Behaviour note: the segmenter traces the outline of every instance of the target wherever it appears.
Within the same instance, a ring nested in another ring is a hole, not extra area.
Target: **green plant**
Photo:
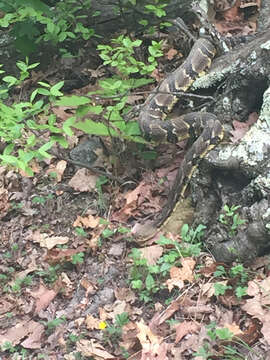
[[[18,210],[23,208],[24,205],[23,202],[18,203],[12,202],[11,201],[12,209],[13,210],[17,210],[18,208]]]
[[[97,204],[100,211],[104,212],[106,210],[106,206],[105,203],[102,189],[102,185],[108,183],[108,179],[104,176],[100,176],[97,181],[96,183],[96,187],[98,196],[98,204]]]
[[[111,45],[102,45],[98,47],[105,64],[112,66],[116,69],[117,75],[99,82],[100,90],[85,96],[62,96],[61,89],[63,85],[62,81],[53,85],[40,81],[30,96],[29,101],[7,104],[0,102],[0,136],[6,146],[0,157],[0,164],[16,167],[33,176],[32,164],[34,160],[41,161],[45,158],[49,158],[52,146],[59,145],[67,149],[68,143],[65,137],[74,135],[72,128],[80,129],[88,134],[94,134],[98,136],[108,136],[119,137],[126,140],[144,143],[146,142],[140,135],[140,131],[136,121],[125,122],[124,118],[130,107],[127,104],[128,95],[130,91],[153,81],[153,80],[141,76],[151,73],[157,66],[156,59],[162,55],[161,42],[153,41],[148,47],[148,65],[136,58],[135,49],[143,42],[139,39],[133,39],[122,35],[112,40]],[[7,27],[12,25],[15,32],[17,20],[24,27],[23,23],[31,19],[33,27],[27,28],[29,37],[36,24],[42,24],[44,33],[40,30],[32,37],[30,42],[33,43],[33,38],[43,41],[62,42],[80,33],[85,40],[94,34],[91,30],[84,28],[81,20],[85,18],[91,1],[83,0],[78,4],[75,0],[61,1],[56,4],[52,12],[50,7],[45,5],[39,0],[34,4],[23,6],[20,0],[15,0],[13,7],[3,0],[2,5],[6,15],[0,20],[0,26]],[[0,91],[0,98],[5,99],[15,86],[21,86],[30,75],[30,71],[38,66],[38,62],[30,65],[27,57],[25,62],[18,61],[19,77],[6,75],[2,78],[3,85]],[[56,106],[68,105],[76,107],[76,113],[60,125],[51,110],[51,105]],[[162,14],[165,3],[156,0],[145,7],[145,13],[155,13],[159,18]],[[96,94],[105,99],[110,99],[110,104],[104,105],[96,105]],[[98,115],[101,121],[92,120],[92,116]],[[99,201],[102,207],[102,197],[100,196]]]
[[[69,334],[68,338],[71,343],[75,343],[81,339],[83,337],[73,334]]]
[[[61,52],[66,56],[70,55],[66,48],[70,40],[89,40],[90,37],[95,36],[95,32],[92,27],[84,26],[95,14],[91,9],[91,0],[82,0],[79,2],[75,0],[57,1],[50,7],[40,0],[30,1],[24,2],[19,0],[15,0],[11,2],[7,0],[2,0],[0,4],[0,8],[5,14],[0,20],[0,27],[8,29],[11,36],[15,39],[14,44],[16,49],[27,55],[37,50],[39,42],[49,42],[54,45],[64,42],[66,46],[60,47]]]
[[[129,318],[128,313],[124,312],[123,313],[116,315],[115,320],[113,325],[108,325],[105,329],[103,335],[104,333],[104,338],[105,342],[113,342],[118,341],[122,334],[122,327],[128,323],[129,322]]]
[[[102,239],[107,239],[112,237],[116,235],[123,234],[129,235],[128,234],[132,231],[126,227],[120,226],[116,228],[111,228],[111,226],[108,226],[103,230],[101,236],[102,234]],[[109,225],[111,223],[105,222],[105,225]],[[127,241],[129,238],[129,236],[127,236]],[[103,223],[103,221],[100,222]]]
[[[0,346],[1,350],[7,352],[11,354],[13,354],[12,359],[18,359],[27,360],[28,356],[28,354],[27,350],[20,346],[13,346],[11,342],[7,341]]]
[[[63,129],[67,135],[72,135],[71,126],[83,131],[88,134],[93,134],[101,136],[105,136],[120,137],[127,140],[145,143],[145,140],[140,137],[140,131],[136,121],[125,122],[124,117],[129,109],[127,105],[128,94],[131,90],[152,82],[154,80],[141,77],[132,78],[132,74],[136,74],[143,75],[151,73],[157,65],[156,58],[162,55],[161,48],[161,43],[153,42],[149,47],[150,56],[148,58],[149,64],[147,65],[135,58],[134,49],[141,44],[141,40],[132,40],[128,37],[121,35],[116,39],[112,39],[112,45],[99,45],[100,55],[103,60],[105,65],[110,65],[116,68],[118,75],[112,76],[111,78],[99,81],[100,90],[93,93],[88,93],[89,97],[63,97],[56,102],[57,105],[73,105],[78,107],[76,115],[68,119],[63,125]],[[112,105],[103,106],[94,104],[90,97],[98,94],[105,98],[111,99]],[[91,114],[103,115],[103,122],[96,122],[91,119]],[[87,120],[82,121],[79,119],[87,114],[90,115]]]
[[[133,41],[128,37],[121,34],[118,38],[110,40],[114,46],[106,45],[98,45],[97,49],[100,51],[100,56],[104,62],[104,65],[111,65],[112,67],[116,67],[123,76],[126,77],[134,73],[139,73],[142,75],[149,74],[156,68],[157,64],[156,58],[157,58],[163,55],[161,48],[162,43],[160,42],[152,41],[152,44],[148,48],[150,55],[148,58],[149,65],[137,60],[134,55],[134,48],[138,47],[142,44],[141,40],[137,39]]]
[[[18,244],[13,244],[10,249],[10,250],[5,252],[3,255],[3,257],[7,259],[12,259],[10,258],[17,256],[15,255],[17,251],[19,248]],[[12,269],[15,270],[12,268],[9,268],[9,272],[12,272]]]
[[[61,266],[58,264],[54,266],[49,266],[48,269],[44,270],[42,270],[36,271],[36,274],[40,276],[44,279],[46,283],[53,283],[57,280],[59,276],[58,274],[61,270]]]
[[[159,281],[155,280],[154,275],[160,274],[160,269],[158,265],[154,265],[152,266],[147,264],[147,260],[142,257],[141,253],[137,248],[133,248],[130,255],[128,256],[132,258],[133,264],[130,269],[129,276],[129,280],[132,288],[138,291],[140,295],[140,299],[144,301],[144,302],[148,302],[152,300],[152,295],[156,293],[161,287]]]
[[[14,316],[15,315],[11,312],[8,312],[4,315],[8,318],[13,318]]]
[[[159,18],[160,18],[166,15],[166,11],[164,9],[167,5],[167,3],[163,4],[165,3],[158,4],[158,2],[155,3],[157,4],[153,4],[145,5],[145,9],[146,9],[150,12],[148,13],[152,13]]]
[[[15,353],[17,350],[17,348],[13,346],[11,342],[6,341],[1,347],[2,352],[3,351],[6,351],[11,353]]]
[[[81,227],[76,227],[75,230],[76,234],[80,236],[85,237],[87,236],[87,234],[83,228]]]
[[[232,289],[232,287],[228,285],[220,283],[216,283],[214,284],[215,294],[216,296],[223,295],[224,295],[227,290]]]
[[[201,245],[200,241],[206,226],[200,225],[194,230],[187,225],[184,225],[182,229],[182,236],[183,242],[181,243],[167,238],[163,236],[156,242],[164,247],[164,252],[155,265],[149,265],[146,259],[142,257],[141,252],[137,249],[132,249],[130,256],[133,262],[129,272],[129,280],[132,288],[138,291],[141,299],[145,302],[151,301],[154,294],[155,294],[165,286],[161,283],[168,274],[172,266],[181,266],[181,261],[183,257],[192,256],[199,256],[201,249]]]
[[[83,252],[79,252],[79,253],[72,255],[72,259],[71,260],[72,264],[76,265],[78,264],[82,264],[84,260],[84,254]]]
[[[215,272],[214,273],[215,277],[221,277],[225,279],[227,278],[231,280],[230,282],[235,285],[234,287],[234,291],[237,297],[240,298],[246,295],[246,291],[247,287],[245,286],[247,283],[249,277],[247,271],[242,264],[237,264],[229,269],[227,272],[224,266],[218,266]],[[225,285],[220,283],[216,283],[214,286],[215,288],[215,294],[216,296],[220,295],[224,295],[227,289],[232,289],[232,286]]]
[[[34,196],[32,199],[32,203],[35,204],[45,205],[48,200],[53,199],[53,194],[48,194],[46,197],[42,196]]]
[[[6,274],[0,274],[0,286],[1,286],[6,290],[4,291],[9,291],[9,287],[5,285],[10,279],[11,276],[14,272],[15,271],[13,267],[8,267],[6,271]],[[8,252],[9,255],[11,255],[11,252]],[[4,257],[6,257],[5,255]],[[8,258],[10,258],[9,256]]]
[[[79,335],[77,335],[72,333],[68,335],[67,344],[67,351],[71,352],[74,347],[75,344],[79,341],[85,337],[84,333],[82,333]]]
[[[66,139],[61,134],[62,130],[56,125],[56,116],[53,114],[49,114],[49,109],[50,105],[41,100],[34,102],[36,95],[42,91],[38,88],[31,94],[31,101],[25,102],[14,103],[8,106],[3,103],[0,99],[0,138],[7,144],[0,157],[0,161],[1,165],[10,165],[21,169],[31,175],[33,175],[33,171],[29,165],[31,161],[35,158],[39,160],[50,157],[48,151],[53,145],[57,143],[64,147],[68,146]],[[3,88],[1,96],[6,95],[12,87],[21,83],[23,79],[29,76],[28,70],[36,66],[37,63],[29,65],[27,58],[25,64],[21,61],[16,63],[20,71],[20,78],[8,76],[2,79],[8,86]],[[60,93],[59,88],[63,86],[63,81],[53,86],[48,85],[44,92],[50,101],[54,101]],[[38,120],[37,117],[41,113],[43,113],[42,121]],[[49,138],[44,132],[50,132]],[[44,134],[44,138],[42,138],[41,134]]]
[[[3,289],[5,292],[9,292],[20,293],[22,289],[23,286],[28,286],[32,284],[32,276],[28,275],[22,278],[19,278],[15,279],[15,281],[10,285],[5,285]]]
[[[32,175],[31,163],[35,158],[39,161],[51,156],[48,152],[56,143],[67,149],[68,143],[65,136],[73,136],[72,126],[89,134],[94,134],[98,136],[116,136],[135,141],[146,142],[139,136],[140,132],[136,121],[125,122],[123,117],[127,110],[126,104],[128,91],[137,87],[148,83],[152,80],[142,78],[136,79],[124,79],[114,77],[100,82],[102,96],[114,97],[115,104],[104,107],[92,103],[91,97],[79,96],[63,96],[60,90],[63,85],[62,81],[52,85],[43,82],[39,82],[40,87],[34,90],[30,96],[30,101],[15,103],[7,105],[0,101],[0,137],[7,144],[0,158],[0,164],[14,166]],[[0,92],[0,97],[4,98],[12,88],[21,84],[29,75],[29,71],[39,64],[29,64],[27,57],[25,62],[19,61],[17,65],[20,71],[20,77],[7,76],[3,77],[3,86]],[[76,115],[69,118],[60,126],[55,115],[49,112],[52,104],[56,106],[60,105],[77,106]],[[104,121],[98,122],[91,120],[91,114],[98,115],[102,113]],[[87,122],[79,119],[88,114]],[[153,56],[157,50],[152,50]],[[42,97],[36,101],[37,96]]]
[[[205,226],[201,224],[198,225],[196,229],[191,228],[188,224],[184,224],[181,230],[181,237],[183,242],[179,243],[179,242],[168,239],[163,237],[156,242],[164,246],[173,245],[174,250],[165,255],[165,259],[168,259],[168,263],[174,262],[176,258],[182,257],[193,256],[197,256],[200,254],[202,245],[201,239],[204,234]]]
[[[236,336],[227,328],[219,328],[215,322],[211,322],[210,324],[206,325],[207,333],[209,340],[205,340],[203,346],[199,348],[198,352],[194,353],[194,358],[200,357],[202,359],[209,360],[213,358],[221,358],[225,360],[242,360],[246,359],[246,356],[241,354],[240,347],[244,348],[250,352],[254,352],[250,346]],[[235,349],[233,346],[234,344],[238,346]]]
[[[223,210],[225,212],[219,215],[219,220],[222,224],[226,225],[229,229],[229,235],[232,237],[236,235],[238,230],[239,226],[246,223],[246,220],[240,218],[239,214],[236,213],[236,210],[240,208],[239,204],[238,206],[232,205],[230,208],[228,205],[224,205]]]
[[[51,334],[55,329],[58,326],[64,323],[65,323],[66,319],[65,316],[61,316],[63,317],[53,319],[53,320],[47,322],[43,321],[40,322],[46,327],[46,332],[47,334]]]

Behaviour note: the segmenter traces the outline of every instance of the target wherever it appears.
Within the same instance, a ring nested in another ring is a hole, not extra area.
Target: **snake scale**
[[[205,74],[205,71],[209,68],[216,53],[216,47],[208,38],[201,38],[196,41],[184,63],[159,84],[153,93],[150,94],[145,103],[138,120],[141,131],[146,140],[160,143],[163,142],[170,142],[175,143],[191,137],[196,137],[196,140],[187,152],[185,156],[169,194],[167,203],[157,218],[151,223],[144,224],[134,233],[138,241],[145,241],[150,238],[168,222],[170,216],[184,196],[186,189],[194,171],[205,156],[212,149],[223,139],[224,132],[223,127],[220,122],[214,114],[203,112],[192,112],[181,116],[175,119],[166,120],[168,115],[178,101],[177,92],[184,92],[188,90],[196,79]]]

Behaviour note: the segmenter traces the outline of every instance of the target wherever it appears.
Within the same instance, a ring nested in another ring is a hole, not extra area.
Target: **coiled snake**
[[[161,227],[167,223],[171,214],[184,196],[186,189],[194,171],[198,166],[201,159],[223,139],[224,132],[223,127],[215,115],[210,113],[196,112],[192,112],[172,120],[166,120],[167,114],[171,112],[174,106],[178,101],[177,92],[185,92],[198,77],[202,76],[209,67],[216,53],[216,47],[208,38],[201,38],[195,42],[188,57],[182,65],[161,82],[151,95],[147,99],[138,119],[140,128],[144,137],[149,141],[162,142],[170,142],[175,143],[193,136],[197,138],[191,147],[187,152],[179,170],[171,190],[169,194],[168,201],[162,211],[152,223],[147,223],[140,226],[135,232],[135,236],[139,242],[144,241],[154,236]]]

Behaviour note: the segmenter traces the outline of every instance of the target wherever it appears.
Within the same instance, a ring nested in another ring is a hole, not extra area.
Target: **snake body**
[[[169,219],[171,214],[184,196],[186,189],[194,171],[206,154],[222,140],[224,132],[223,127],[215,115],[210,113],[196,112],[192,112],[181,116],[175,119],[167,120],[167,116],[172,110],[174,106],[178,101],[177,92],[183,92],[187,91],[195,80],[206,73],[204,72],[209,68],[216,53],[216,49],[213,43],[209,40],[205,38],[201,38],[194,43],[189,55],[183,64],[159,84],[153,93],[149,95],[141,112],[138,120],[141,131],[146,140],[160,143],[163,142],[170,142],[174,143],[192,137],[196,137],[196,140],[187,152],[179,170],[169,195],[167,203],[155,221],[150,224],[143,225],[135,235],[144,241],[154,235]]]

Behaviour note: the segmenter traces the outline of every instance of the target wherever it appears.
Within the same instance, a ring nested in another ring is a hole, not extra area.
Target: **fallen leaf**
[[[99,225],[100,219],[99,217],[95,217],[91,215],[86,216],[88,217],[84,217],[78,216],[73,224],[74,227],[78,227],[91,228],[93,229]]]
[[[54,164],[50,164],[49,169],[45,172],[48,174],[56,174],[56,178],[57,182],[60,182],[62,179],[62,177],[67,165],[67,162],[64,160],[60,160],[56,165]]]
[[[261,301],[261,297],[257,295],[251,299],[247,299],[245,304],[242,306],[241,307],[242,309],[252,316],[257,318],[261,320],[264,318],[265,312],[262,306]]]
[[[62,245],[68,243],[70,239],[68,238],[70,237],[62,236],[51,236],[51,237],[46,233],[40,233],[39,231],[35,231],[32,236],[32,241],[35,242],[39,243],[41,247],[44,247],[50,250],[51,249],[55,247],[57,245]]]
[[[72,293],[73,295],[74,287],[72,282],[69,278],[66,273],[62,272],[60,278],[59,276],[58,282],[59,288],[63,289],[62,290],[62,294],[66,297],[71,297]]]
[[[182,321],[184,322],[174,325],[174,329],[176,330],[176,336],[175,343],[177,343],[185,336],[190,333],[198,332],[200,328],[200,325],[197,323],[193,321]]]
[[[8,191],[6,189],[2,188],[0,188],[0,219],[4,217],[7,213],[10,207],[10,204],[8,200]]]
[[[85,322],[87,329],[91,330],[95,329],[97,330],[99,329],[99,325],[101,321],[101,320],[96,318],[90,314],[86,316]]]
[[[92,295],[96,293],[98,288],[96,285],[87,279],[86,278],[82,278],[80,282],[80,284],[86,291],[86,297],[88,294]]]
[[[92,357],[96,360],[107,359],[112,359],[115,357],[109,353],[94,339],[88,340],[84,339],[80,339],[76,344],[77,351],[79,351],[80,352],[82,356],[88,357]]]
[[[167,52],[167,53],[166,55],[168,60],[171,60],[177,55],[178,51],[176,49],[172,48]]]
[[[24,348],[29,349],[39,349],[42,347],[43,343],[43,336],[45,332],[45,329],[43,325],[37,322],[31,321],[30,324],[32,326],[29,326],[29,335],[21,344]]]
[[[243,332],[236,323],[228,324],[225,323],[223,327],[228,329],[234,336],[239,336],[243,334]]]
[[[194,277],[193,272],[196,262],[191,258],[182,258],[181,268],[175,267],[175,266],[170,269],[170,276],[171,278],[166,281],[169,290],[170,292],[173,288],[175,286],[181,289],[184,285],[184,281],[194,282]]]
[[[96,183],[99,178],[99,176],[87,169],[83,168],[79,169],[69,182],[69,186],[70,186],[77,191],[84,192],[92,191],[96,189]]]
[[[261,320],[263,324],[262,329],[261,327],[261,332],[263,335],[269,346],[270,344],[270,329],[269,325],[270,321],[270,312],[268,311],[264,316],[262,320]]]
[[[256,281],[252,280],[248,282],[248,286],[246,291],[247,295],[255,297],[253,296],[255,296],[259,294],[260,292],[260,286]]]
[[[155,265],[157,260],[162,256],[163,252],[163,247],[158,245],[151,245],[153,246],[143,247],[145,248],[140,248],[140,251],[142,255],[142,257],[146,259],[149,266],[150,265]]]
[[[31,296],[32,296],[36,299],[35,310],[35,314],[37,314],[42,310],[46,309],[53,299],[56,297],[57,293],[57,292],[51,289],[47,289],[43,284],[40,284],[39,290],[30,292]]]
[[[23,338],[26,345],[22,345],[31,349],[37,349],[41,347],[41,343],[40,342],[44,332],[44,326],[37,322],[30,320],[21,320],[19,323],[5,331],[0,334],[0,346],[3,346],[7,342],[11,343],[14,346],[18,345]]]
[[[0,315],[4,315],[3,314],[7,313],[13,309],[15,305],[11,300],[11,299],[6,300],[3,296],[0,299]]]
[[[134,292],[129,288],[117,288],[114,290],[116,299],[121,300],[125,300],[126,302],[130,302],[131,304],[135,302],[136,301],[136,297]]]
[[[71,261],[72,256],[81,252],[84,252],[85,250],[85,246],[83,245],[81,246],[80,246],[76,249],[57,249],[59,248],[52,249],[47,252],[46,261],[50,263],[50,264],[54,264],[69,261]]]

